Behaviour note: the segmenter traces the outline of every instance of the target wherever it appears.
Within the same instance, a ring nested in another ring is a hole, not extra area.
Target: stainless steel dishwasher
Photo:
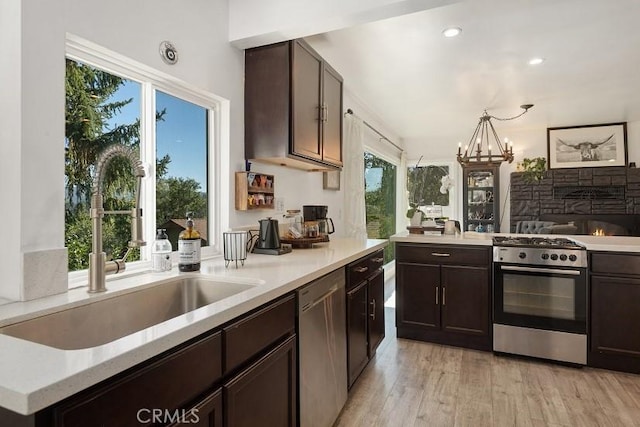
[[[298,290],[299,352],[299,361],[300,423],[301,427],[327,427],[333,425],[347,399],[346,309],[345,304],[345,273],[343,269],[338,269]]]

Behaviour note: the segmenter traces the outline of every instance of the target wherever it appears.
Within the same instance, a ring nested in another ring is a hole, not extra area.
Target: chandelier
[[[463,167],[473,165],[489,165],[500,164],[504,161],[511,163],[513,160],[513,143],[506,138],[503,145],[490,119],[502,121],[512,120],[522,116],[534,105],[532,104],[524,104],[519,107],[525,110],[518,115],[507,118],[499,118],[488,114],[486,109],[480,118],[477,126],[469,142],[464,148],[464,152],[462,152],[462,144],[458,142],[458,147],[457,160]]]

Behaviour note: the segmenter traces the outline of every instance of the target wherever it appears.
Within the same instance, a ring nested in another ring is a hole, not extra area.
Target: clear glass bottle
[[[193,213],[189,212],[187,214],[186,229],[179,234],[178,245],[178,254],[179,258],[178,267],[181,272],[199,271],[201,263],[201,240],[199,232],[194,229]]]
[[[304,233],[303,218],[299,210],[287,210],[285,217],[286,229],[283,235],[287,238],[300,238],[304,237]]]
[[[152,247],[152,267],[154,272],[163,272],[170,271],[172,267],[171,255],[172,251],[172,246],[166,233],[166,229],[157,229],[156,239],[155,240]]]

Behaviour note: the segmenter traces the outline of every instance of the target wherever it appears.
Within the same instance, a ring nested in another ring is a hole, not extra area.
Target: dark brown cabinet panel
[[[637,330],[640,323],[640,277],[638,265],[640,265],[640,255],[634,254],[600,253],[592,253],[590,265],[591,270],[590,283],[590,312],[588,365],[596,367],[635,373],[640,373],[640,335]]]
[[[363,281],[356,287],[347,292],[347,336],[348,348],[347,352],[348,356],[348,382],[349,388],[353,384],[368,362],[367,318],[367,282]]]
[[[342,156],[342,125],[343,121],[342,92],[342,77],[324,62],[323,77],[323,92],[324,110],[322,132],[322,159],[328,163],[339,166],[343,165]]]
[[[293,50],[293,59],[292,63],[293,69],[292,90],[293,98],[292,113],[293,117],[292,124],[293,131],[292,146],[292,153],[312,159],[322,161],[322,139],[320,121],[322,113],[322,83],[323,63],[322,58],[307,46],[301,43],[294,42],[292,46]]]
[[[224,373],[227,374],[259,353],[283,338],[295,332],[295,315],[296,311],[295,296],[291,295],[235,322],[223,328],[224,356]]]
[[[384,276],[382,270],[378,270],[369,280],[368,289],[368,328],[368,353],[369,357],[373,356],[377,348],[385,336],[384,296]]]
[[[396,304],[396,327],[416,327],[427,330],[440,330],[439,288],[440,265],[427,265],[408,263],[398,263],[397,268],[396,295],[397,301],[402,301],[402,304]]]
[[[329,170],[342,167],[342,77],[333,69],[303,40],[299,39],[250,49],[245,52],[245,155],[247,159],[311,170]]]
[[[224,385],[225,417],[225,426],[232,427],[251,427],[263,425],[278,427],[288,427],[296,425],[297,380],[296,375],[296,337],[292,336]]]
[[[95,425],[106,426],[140,426],[139,418],[151,419],[153,409],[167,411],[166,416],[170,418],[175,410],[182,408],[187,402],[191,401],[221,378],[221,333],[217,333],[156,361],[128,375],[99,387],[94,391],[69,398],[67,402],[56,407],[53,412],[56,426],[70,427],[75,426],[82,427]]]
[[[488,269],[484,267],[462,266],[453,266],[443,265],[441,269],[442,287],[442,329],[449,332],[472,335],[483,336],[489,336],[490,321],[489,302],[486,297],[490,294],[490,289]]]
[[[184,427],[188,426],[199,427],[223,427],[223,410],[222,389],[219,388],[194,405],[192,408],[185,411],[181,411],[177,413],[181,420],[170,425],[170,427]]]
[[[491,350],[491,323],[490,247],[460,247],[447,245],[410,244],[396,243],[396,324],[398,337],[415,339],[484,350]]]
[[[348,387],[350,388],[367,365],[370,359],[374,357],[377,348],[385,335],[384,292],[384,272],[382,265],[384,258],[384,250],[379,250],[348,265],[346,270],[347,278],[347,349]]]

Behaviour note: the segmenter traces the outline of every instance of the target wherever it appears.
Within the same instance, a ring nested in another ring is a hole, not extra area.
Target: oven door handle
[[[502,270],[510,271],[533,272],[568,275],[579,276],[582,274],[580,271],[574,270],[564,270],[558,269],[540,268],[526,267],[514,266],[510,266],[500,265]]]

